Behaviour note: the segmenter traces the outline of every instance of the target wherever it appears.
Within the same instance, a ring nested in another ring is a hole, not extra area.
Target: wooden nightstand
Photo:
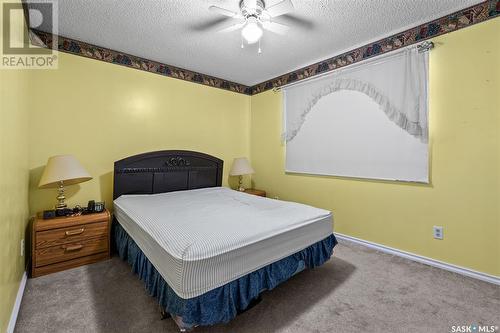
[[[32,267],[31,276],[36,277],[55,272],[111,258],[110,257],[110,229],[111,223],[109,211],[104,212],[71,217],[62,217],[44,220],[41,216],[34,219],[32,227]]]
[[[254,189],[245,189],[245,191],[243,192],[250,194],[260,196],[262,197],[266,197],[266,192],[262,190]]]

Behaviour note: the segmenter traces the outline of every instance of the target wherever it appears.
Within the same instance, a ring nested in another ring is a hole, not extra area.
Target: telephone
[[[94,200],[90,200],[88,203],[87,208],[84,212],[84,214],[99,213],[104,211],[105,209],[105,203],[103,202],[95,202]]]

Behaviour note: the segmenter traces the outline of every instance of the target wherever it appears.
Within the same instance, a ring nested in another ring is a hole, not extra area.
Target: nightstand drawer
[[[38,232],[36,233],[35,246],[38,249],[70,243],[76,242],[87,239],[92,238],[106,237],[108,234],[108,222],[96,222],[98,223],[93,223],[70,227]]]
[[[35,250],[35,266],[38,267],[63,261],[108,251],[108,238],[103,237],[101,238],[84,239],[80,241],[61,245],[38,249]]]

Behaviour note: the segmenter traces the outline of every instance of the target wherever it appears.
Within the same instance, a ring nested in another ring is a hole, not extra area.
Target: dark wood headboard
[[[114,181],[113,200],[124,194],[151,194],[193,189],[210,187],[221,186],[222,182],[223,161],[215,157],[200,152],[177,150],[166,150],[141,154],[125,158],[114,163]]]

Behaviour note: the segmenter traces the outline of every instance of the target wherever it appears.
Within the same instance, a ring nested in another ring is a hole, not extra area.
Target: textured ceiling
[[[253,85],[395,33],[446,15],[481,2],[476,0],[292,0],[295,7],[293,14],[279,17],[274,21],[290,25],[291,29],[284,37],[265,31],[262,41],[262,54],[257,53],[257,45],[250,45],[241,50],[241,32],[219,33],[215,30],[228,25],[232,21],[207,10],[210,5],[216,5],[237,10],[239,0],[58,0],[59,35],[153,60],[247,85]],[[267,0],[265,5],[269,6],[281,0]],[[38,29],[47,31],[43,24]]]

